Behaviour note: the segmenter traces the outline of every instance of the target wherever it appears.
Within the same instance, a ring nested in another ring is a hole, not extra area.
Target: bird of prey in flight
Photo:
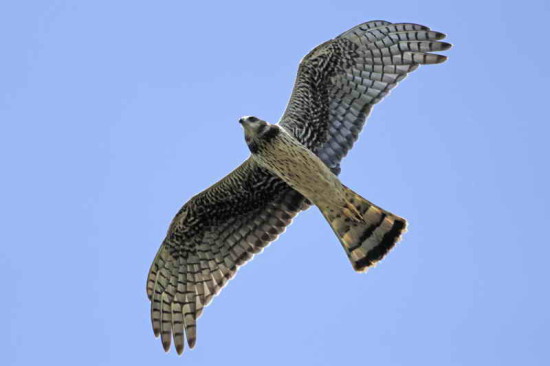
[[[184,351],[184,335],[190,348],[194,347],[196,339],[196,321],[204,309],[235,274],[237,269],[277,238],[299,212],[313,205],[318,207],[338,238],[354,269],[361,272],[381,260],[396,243],[406,229],[406,220],[375,205],[342,184],[338,178],[340,162],[354,144],[373,106],[381,100],[402,80],[420,65],[442,63],[447,57],[430,52],[450,49],[451,45],[440,41],[445,35],[418,24],[371,21],[354,27],[335,38],[320,45],[307,54],[300,63],[294,88],[286,110],[277,125],[249,116],[240,119],[251,154],[247,160],[220,181],[190,199],[176,215],[150,269],[147,281],[147,294],[151,302],[151,317],[155,337],[160,335],[164,350],[169,350],[172,339],[179,354]]]

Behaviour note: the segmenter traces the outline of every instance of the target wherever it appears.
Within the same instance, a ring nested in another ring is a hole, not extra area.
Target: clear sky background
[[[3,285],[0,306],[0,365],[476,365],[549,365],[550,316],[549,169],[549,1],[279,1],[275,2],[105,1],[35,1],[0,2],[0,226],[0,276]],[[276,123],[288,100],[299,60],[313,47],[359,23],[374,19],[422,23],[447,34],[453,46],[447,63],[418,69],[375,109],[358,142],[343,163],[342,181],[370,200],[410,220],[410,230],[395,250],[369,274],[354,274],[339,243],[316,208],[301,214],[282,237],[246,266],[198,320],[198,346],[180,358],[173,351],[166,355],[151,329],[145,287],[147,271],[174,214],[186,200],[232,170],[249,155],[237,119],[251,114]]]

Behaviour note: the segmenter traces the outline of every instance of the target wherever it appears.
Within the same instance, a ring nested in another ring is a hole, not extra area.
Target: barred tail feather
[[[346,187],[345,193],[347,201],[356,208],[364,220],[358,221],[350,218],[346,207],[321,210],[324,216],[339,239],[354,269],[359,272],[363,272],[380,260],[394,247],[406,230],[407,224],[406,220],[387,211],[373,204]]]

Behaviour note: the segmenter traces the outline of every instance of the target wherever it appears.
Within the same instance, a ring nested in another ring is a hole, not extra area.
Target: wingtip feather
[[[436,56],[435,62],[434,60],[433,64],[439,64],[444,62],[449,58],[447,57],[448,56],[435,54],[433,55]]]
[[[451,49],[454,46],[450,43],[446,42],[439,42],[440,46],[440,50],[444,51],[447,50]]]
[[[184,348],[183,334],[180,334],[177,341],[175,340],[175,345],[176,351],[178,355],[182,355],[184,351],[185,346]]]
[[[192,349],[195,347],[196,341],[196,337],[188,337],[187,339],[189,348]]]
[[[431,31],[435,34],[435,39],[437,40],[441,40],[446,38],[447,35],[444,33],[435,31]]]

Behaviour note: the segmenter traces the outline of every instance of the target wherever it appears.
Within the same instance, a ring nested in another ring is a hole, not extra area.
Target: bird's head
[[[258,151],[259,146],[268,143],[277,135],[279,131],[279,127],[277,125],[273,125],[256,117],[250,116],[245,116],[239,119],[239,123],[243,126],[245,134],[245,139],[249,148],[253,154]]]
[[[245,138],[247,142],[251,141],[251,140],[259,138],[263,134],[269,130],[269,124],[265,121],[253,116],[245,116],[239,119],[239,123],[243,126],[245,133]]]

